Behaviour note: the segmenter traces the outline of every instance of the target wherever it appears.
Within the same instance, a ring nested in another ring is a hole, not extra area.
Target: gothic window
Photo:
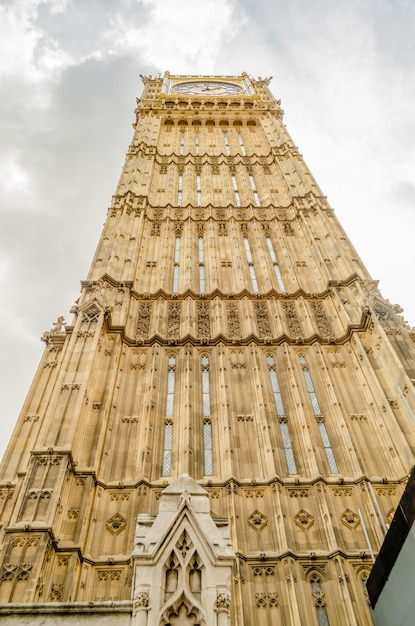
[[[199,287],[200,293],[205,293],[205,276],[204,253],[204,241],[202,236],[199,236],[198,241],[199,268]]]
[[[329,622],[324,595],[325,595],[321,584],[320,577],[315,572],[310,579],[310,583],[318,620],[319,626],[329,626]]]
[[[197,131],[195,134],[195,153],[198,157],[199,153],[199,134]]]
[[[251,183],[251,188],[253,192],[255,203],[256,206],[260,206],[261,204],[258,193],[256,188],[255,181],[252,175],[249,175],[250,185]]]
[[[196,177],[196,184],[197,202],[197,206],[200,207],[201,205],[201,178],[200,174],[197,174]]]
[[[300,362],[310,399],[317,422],[321,438],[331,473],[338,473],[338,469],[328,432],[324,420],[314,387],[310,372],[308,366],[306,358],[304,355],[300,355]]]
[[[238,132],[238,138],[241,149],[241,154],[244,156],[246,156],[246,151],[243,140],[241,133]]]
[[[178,193],[177,202],[178,206],[181,206],[182,205],[182,201],[183,183],[183,175],[184,174],[180,173],[178,179]]]
[[[232,184],[234,193],[236,206],[241,206],[240,197],[237,182],[236,177],[233,173],[231,176],[232,180]]]
[[[278,286],[281,292],[285,292],[285,288],[282,277],[281,272],[277,258],[273,246],[272,241],[269,235],[266,235],[266,240],[271,259],[274,269],[275,274],[277,279]]]
[[[230,154],[230,148],[228,139],[227,132],[223,132],[224,141],[225,147],[225,153],[228,157]]]
[[[175,242],[174,264],[173,273],[173,293],[177,293],[179,289],[179,284],[180,262],[180,254],[181,238],[176,235]]]
[[[173,354],[168,359],[168,369],[167,386],[166,409],[165,413],[167,418],[173,416],[174,401],[175,381],[176,358]]]
[[[184,138],[185,136],[183,131],[181,131],[180,134],[180,155],[183,155],[184,153]]]
[[[163,462],[162,475],[165,476],[170,476],[171,472],[173,433],[173,420],[168,418],[173,417],[174,405],[175,383],[176,359],[175,355],[170,355],[168,359],[167,391],[166,398],[166,408],[165,412],[166,418],[164,426]]]
[[[274,402],[280,426],[280,430],[284,449],[288,471],[289,474],[296,474],[297,472],[295,460],[286,416],[276,371],[275,361],[272,355],[268,355],[266,357],[273,394],[274,398]]]
[[[203,436],[204,458],[204,475],[213,475],[213,461],[212,438],[212,429],[210,417],[211,412],[210,407],[210,387],[209,360],[207,355],[202,355],[201,360],[202,388],[202,403],[203,425]]]
[[[258,285],[254,266],[249,241],[247,236],[244,236],[244,245],[250,274],[252,285],[254,292],[258,293]]]

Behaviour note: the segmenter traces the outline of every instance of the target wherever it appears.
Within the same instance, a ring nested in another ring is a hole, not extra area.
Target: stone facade
[[[294,626],[371,625],[365,582],[414,462],[415,362],[414,336],[395,307],[383,298],[351,244],[285,128],[280,104],[270,93],[267,80],[238,77],[184,77],[143,77],[144,91],[137,103],[134,135],[91,267],[68,325],[62,317],[42,337],[47,345],[0,469],[0,617],[5,624],[107,623],[120,625],[189,624],[246,626],[278,622]]]

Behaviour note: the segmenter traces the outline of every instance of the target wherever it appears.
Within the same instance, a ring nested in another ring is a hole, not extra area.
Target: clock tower
[[[269,80],[241,76],[181,76],[143,76],[144,89],[135,111],[134,132],[91,267],[67,324],[62,317],[44,336],[45,350],[0,469],[0,616],[5,624],[116,624],[120,626],[248,626],[270,624],[293,626],[371,626],[365,583],[415,460],[415,339],[398,311],[380,293],[283,124],[283,110],[269,90]]]

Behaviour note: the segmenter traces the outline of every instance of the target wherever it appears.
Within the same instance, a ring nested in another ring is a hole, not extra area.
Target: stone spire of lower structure
[[[156,517],[141,513],[137,518],[134,552],[132,558],[134,573],[133,584],[134,626],[163,626],[171,623],[208,625],[227,626],[230,622],[231,578],[235,555],[231,545],[227,522],[222,518],[215,519],[211,514],[207,492],[190,477],[184,473],[161,493],[159,512]]]

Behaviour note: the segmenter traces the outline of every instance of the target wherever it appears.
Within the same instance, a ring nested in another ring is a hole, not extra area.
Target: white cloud
[[[36,23],[38,15],[38,9],[41,4],[47,4],[54,13],[63,12],[67,3],[63,0],[59,1],[55,0],[17,0],[16,2],[6,5],[0,6],[0,78],[10,77],[21,82],[36,82],[51,78],[70,63],[69,57],[62,51],[57,43],[38,27]]]
[[[3,188],[6,194],[17,193],[26,195],[30,195],[30,180],[27,173],[19,162],[16,155],[10,155],[2,162],[0,161],[0,188]],[[7,208],[7,203],[4,207]]]
[[[213,71],[214,63],[225,43],[232,39],[239,27],[233,20],[235,4],[230,0],[205,0],[199,3],[192,0],[143,0],[141,4],[145,10],[144,15],[140,15],[138,19],[132,19],[129,13],[119,11],[112,15],[110,27],[105,35],[112,54],[119,55],[129,53],[139,52],[146,64],[157,67],[161,71],[169,68],[176,73],[185,72],[196,73]],[[173,60],[175,66],[170,68]]]

